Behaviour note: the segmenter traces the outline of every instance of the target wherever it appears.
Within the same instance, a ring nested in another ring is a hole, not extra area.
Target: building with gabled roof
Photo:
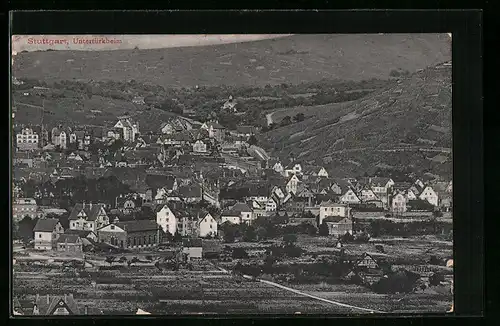
[[[109,224],[109,218],[106,212],[105,208],[105,204],[97,204],[87,203],[89,204],[84,203],[76,203],[70,214],[69,219],[69,228],[72,230],[96,231],[103,226]]]
[[[58,219],[39,219],[36,224],[33,230],[34,234],[34,248],[37,250],[52,250],[56,248],[56,244],[58,239],[60,235],[64,233],[64,229]]]
[[[57,242],[57,251],[64,252],[66,252],[74,254],[81,254],[83,251],[83,245],[81,240],[79,236],[75,234],[61,234],[58,239]]]
[[[160,234],[159,232],[160,228],[155,220],[133,220],[135,221],[117,222],[104,226],[97,230],[98,238],[99,242],[103,242],[118,248],[124,248],[131,249],[153,247],[158,245],[160,240]]]
[[[77,315],[82,314],[72,294],[59,295],[51,296],[48,294],[45,296],[41,296],[37,294],[35,301],[32,308],[32,315]]]

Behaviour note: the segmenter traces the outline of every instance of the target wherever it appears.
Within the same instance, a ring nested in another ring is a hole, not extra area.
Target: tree
[[[281,126],[286,126],[290,124],[291,124],[292,121],[290,116],[285,116],[281,121]]]
[[[305,121],[305,117],[303,113],[299,113],[294,116],[294,121],[299,122],[303,121],[304,119]]]
[[[38,220],[38,218],[33,219],[29,216],[27,215],[18,223],[19,231],[19,235],[22,240],[26,243],[33,239],[34,233],[33,235],[33,230]]]
[[[173,241],[176,242],[181,242],[182,240],[182,236],[179,232],[178,230],[177,230],[174,235]]]
[[[123,264],[124,263],[128,262],[127,261],[127,258],[124,256],[120,257],[120,258],[118,262]]]
[[[134,264],[140,261],[137,257],[133,257],[132,259],[127,262],[129,266],[132,264]]]
[[[149,255],[147,255],[145,256],[146,260],[151,261],[153,261],[153,256]]]
[[[429,278],[429,284],[433,286],[438,286],[445,280],[443,275],[440,273],[433,273]]]
[[[115,260],[117,258],[113,256],[107,256],[105,260],[106,262],[110,264],[110,267]]]
[[[257,145],[258,143],[258,142],[255,136],[253,135],[251,135],[248,139],[247,141],[249,145]]]
[[[243,237],[243,241],[245,241],[252,242],[256,240],[256,237],[257,235],[255,231],[255,228],[251,226],[249,226],[244,232]]]
[[[248,254],[244,248],[234,248],[232,254],[232,258],[235,259],[244,259],[248,258]]]
[[[324,236],[328,236],[329,234],[329,229],[327,223],[323,221],[324,222],[320,225],[319,230],[319,235]]]
[[[297,236],[294,234],[287,234],[283,236],[283,241],[285,244],[285,246],[292,246],[296,243],[297,239]]]

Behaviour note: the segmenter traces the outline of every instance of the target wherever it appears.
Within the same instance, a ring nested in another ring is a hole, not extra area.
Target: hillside
[[[451,177],[451,144],[452,140],[451,127],[452,102],[451,93],[451,67],[441,65],[422,70],[385,89],[377,91],[362,99],[341,105],[329,105],[311,109],[309,118],[304,121],[270,131],[262,136],[261,142],[276,155],[287,161],[292,156],[300,161],[315,162],[329,167],[337,175],[354,175],[379,168],[413,168],[419,172],[429,172],[443,176]]]
[[[297,83],[324,79],[363,80],[374,78],[388,78],[392,69],[412,72],[450,59],[451,53],[449,38],[446,34],[422,34],[402,35],[398,34],[340,35],[308,35],[305,34],[251,42],[194,47],[140,50],[88,51],[51,51],[18,53],[13,66],[13,75],[18,78],[42,79],[48,82],[63,80],[128,80],[132,79],[168,87],[189,87],[197,85],[240,85],[263,86],[268,84]]]

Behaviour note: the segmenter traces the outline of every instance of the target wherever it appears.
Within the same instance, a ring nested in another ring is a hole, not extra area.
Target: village
[[[311,166],[294,158],[286,161],[271,156],[258,145],[259,127],[239,126],[233,131],[214,120],[199,122],[181,115],[163,123],[159,130],[149,130],[129,116],[123,116],[113,126],[72,126],[14,125],[13,181],[12,188],[13,212],[14,270],[17,275],[32,275],[34,266],[67,271],[95,271],[117,268],[144,268],[157,273],[208,270],[249,277],[255,281],[263,277],[280,284],[306,284],[334,279],[341,283],[361,285],[379,293],[405,293],[450,283],[451,246],[447,249],[425,250],[423,254],[412,254],[419,241],[425,244],[425,237],[434,237],[430,241],[440,245],[452,239],[452,181],[407,174],[399,180],[381,174],[338,178],[322,166]],[[24,286],[32,289],[28,296],[21,285],[14,291],[16,313],[23,314],[97,314],[99,309],[78,306],[72,293],[50,293],[28,282]],[[396,241],[420,236],[407,253]],[[222,108],[233,109],[233,100],[230,96]],[[387,279],[388,275],[395,278],[396,290]],[[320,271],[309,270],[307,266],[316,266]]]

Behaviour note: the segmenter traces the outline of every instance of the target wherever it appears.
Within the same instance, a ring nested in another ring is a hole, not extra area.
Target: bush
[[[286,256],[296,258],[296,257],[300,257],[302,255],[303,251],[301,248],[294,245],[288,245],[284,247],[284,252]]]
[[[419,275],[405,270],[392,274],[388,275],[387,277],[383,277],[372,285],[372,290],[377,293],[385,294],[394,293],[407,293],[412,292],[414,288],[417,281],[420,277]]]
[[[429,284],[433,286],[438,286],[445,280],[443,275],[439,273],[433,273],[429,278]]]
[[[283,242],[284,242],[286,246],[290,246],[294,245],[297,240],[297,236],[294,234],[287,234],[283,236]]]
[[[234,248],[232,254],[232,258],[235,259],[246,259],[249,257],[247,252],[245,249],[241,248]]]
[[[320,225],[318,233],[320,234],[318,235],[324,236],[328,236],[329,234],[329,229],[327,223],[323,221],[324,222]]]

